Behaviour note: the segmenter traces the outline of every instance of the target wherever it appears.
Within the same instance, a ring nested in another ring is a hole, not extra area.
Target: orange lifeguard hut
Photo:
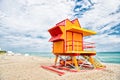
[[[48,30],[51,36],[50,40],[48,41],[53,42],[53,48],[52,46],[53,50],[52,51],[55,56],[56,56],[55,61],[55,65],[57,65],[57,63],[61,66],[72,67],[78,69],[76,70],[80,70],[81,65],[84,64],[85,61],[87,61],[95,68],[99,68],[104,66],[94,58],[92,56],[96,55],[96,51],[94,50],[95,46],[94,44],[96,43],[88,42],[84,42],[83,37],[90,36],[96,34],[96,32],[94,32],[94,31],[82,28],[81,27],[79,23],[78,19],[77,19],[70,21],[69,19],[65,19],[67,20],[64,20],[58,23],[52,28]],[[82,60],[81,58],[82,56]]]

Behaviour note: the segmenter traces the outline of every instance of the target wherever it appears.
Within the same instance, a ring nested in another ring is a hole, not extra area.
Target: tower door
[[[82,48],[83,44],[83,38],[82,34],[73,32],[72,38],[73,36],[72,40],[73,38],[73,51],[82,51],[83,46]]]
[[[72,51],[73,52],[80,51],[84,50],[82,49],[83,41],[82,43],[83,38],[82,34],[74,32],[72,32],[68,31],[66,37],[66,50],[67,52],[71,52]]]
[[[73,36],[72,38],[72,32],[66,32],[66,50],[67,52],[72,51],[72,47],[73,49],[72,44],[73,44],[72,41]]]

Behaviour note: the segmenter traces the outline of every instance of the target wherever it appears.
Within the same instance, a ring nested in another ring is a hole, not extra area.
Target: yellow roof
[[[82,28],[71,28],[67,30],[70,31],[81,33],[84,35],[82,36],[88,36],[96,34],[97,33],[91,30],[89,30]]]
[[[82,28],[81,27],[79,22],[78,19],[76,19],[72,21],[71,21],[67,19],[66,21],[66,25],[65,26],[67,31],[69,31],[81,33],[84,35],[82,36],[88,36],[96,34],[96,32],[94,31]]]

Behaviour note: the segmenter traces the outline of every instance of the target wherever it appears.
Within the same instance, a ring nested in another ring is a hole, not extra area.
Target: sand
[[[65,75],[61,76],[59,76],[59,75],[55,73],[44,69],[39,66],[44,65],[52,65],[54,61],[52,60],[54,59],[48,58],[39,57],[31,56],[15,55],[0,55],[0,80],[120,80],[120,64],[104,64],[106,65],[106,69],[102,70],[91,70],[84,72],[67,72],[66,70]]]

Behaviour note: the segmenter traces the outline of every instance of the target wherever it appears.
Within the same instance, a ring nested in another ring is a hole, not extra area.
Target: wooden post
[[[88,59],[90,63],[94,66],[95,69],[96,67],[94,63],[94,58],[91,57],[93,56],[89,56],[89,59]]]
[[[55,66],[57,64],[58,56],[57,54],[55,60]]]
[[[77,70],[79,71],[80,69],[78,66],[77,60],[75,55],[74,57],[73,55],[72,59],[73,63],[74,63]]]

